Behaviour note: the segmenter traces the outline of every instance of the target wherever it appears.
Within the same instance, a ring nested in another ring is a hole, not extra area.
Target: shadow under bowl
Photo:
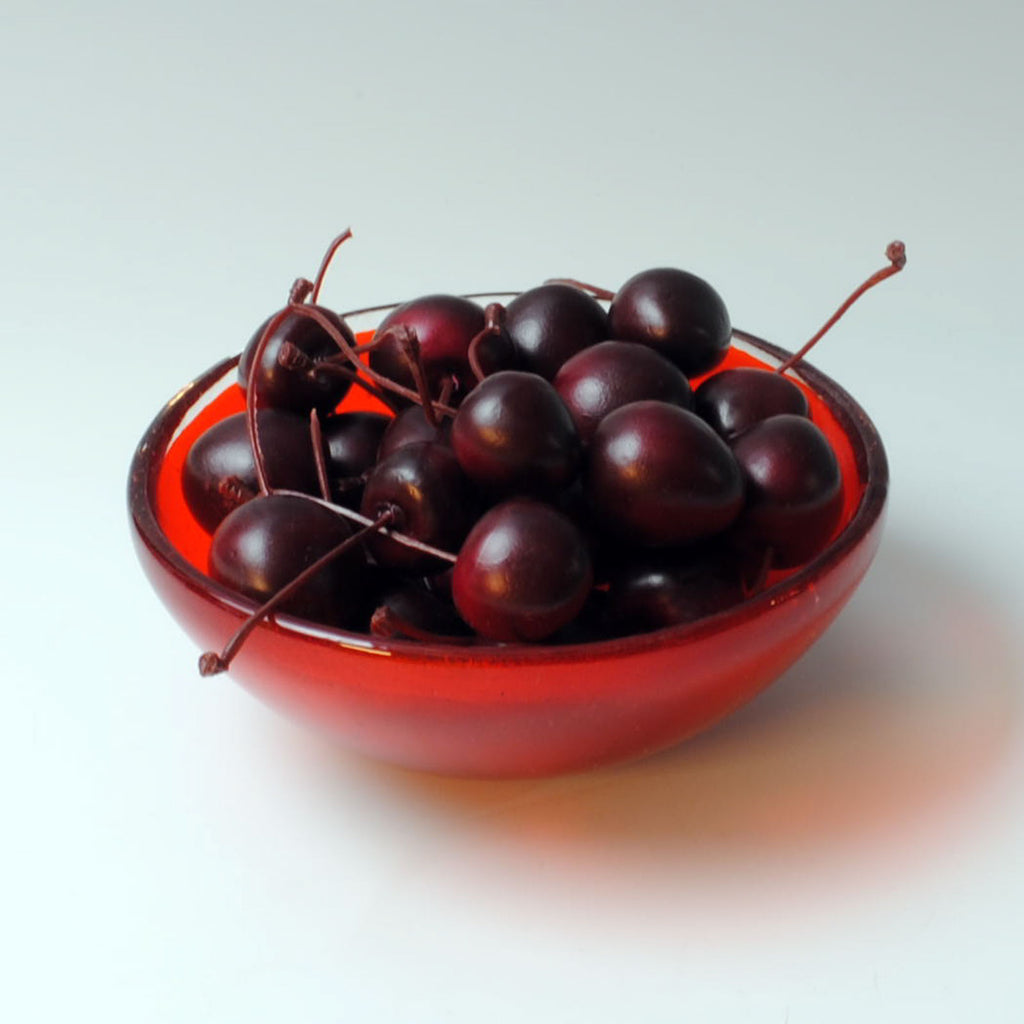
[[[827,628],[858,586],[879,547],[888,487],[888,467],[882,443],[873,424],[853,398],[821,372],[803,362],[788,374],[806,390],[815,422],[826,432],[837,454],[843,474],[844,508],[840,527],[826,551],[798,569],[770,577],[767,588],[735,607],[689,624],[638,635],[579,645],[462,646],[380,639],[279,615],[258,625],[232,663],[230,674],[268,704],[368,755],[414,769],[472,777],[535,777],[588,769],[664,750],[714,723],[755,696],[797,660]],[[136,449],[130,473],[128,503],[137,554],[148,579],[173,616],[202,650],[219,649],[256,606],[204,573],[210,536],[195,522],[181,495],[181,468],[190,445],[211,424],[245,407],[234,358],[221,362],[179,391],[159,412]],[[789,353],[737,330],[725,366],[776,366]],[[351,325],[365,337],[392,306],[346,315]],[[367,408],[372,401],[355,388],[342,407]],[[508,301],[509,295],[487,295],[487,299]]]

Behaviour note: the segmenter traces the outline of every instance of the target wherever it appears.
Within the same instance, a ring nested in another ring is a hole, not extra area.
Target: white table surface
[[[1024,1019],[1024,741],[1022,735],[1024,340],[1020,326],[1024,77],[1017,53],[1024,17],[1012,3],[563,3],[352,3],[132,5],[101,1],[5,10],[0,45],[4,434],[0,661],[3,807],[0,1017],[15,1022],[606,1022],[1016,1022]],[[298,275],[313,275],[325,242],[347,224],[356,232],[332,270],[324,300],[345,309],[428,293],[526,287],[558,274],[614,286],[647,265],[683,265],[715,283],[738,325],[792,348],[904,237],[909,267],[851,311],[812,359],[860,399],[887,440],[892,500],[883,547],[864,585],[823,641],[759,700],[701,738],[643,763],[553,781],[486,783],[415,776],[332,748],[272,714],[227,678],[197,679],[194,649],[149,590],[132,552],[123,497],[129,458],[151,416],[179,385],[241,346]]]

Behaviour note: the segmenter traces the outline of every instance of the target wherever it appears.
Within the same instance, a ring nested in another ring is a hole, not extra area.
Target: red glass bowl
[[[229,673],[267,703],[369,755],[415,769],[475,777],[530,777],[577,771],[640,756],[674,745],[733,711],[771,683],[823,633],[858,586],[878,549],[889,481],[886,456],[875,427],[853,398],[829,378],[805,363],[790,375],[807,391],[814,419],[827,433],[840,459],[846,499],[842,522],[829,548],[798,570],[770,577],[766,589],[736,607],[690,624],[625,638],[572,646],[461,646],[378,639],[282,616],[258,625],[233,662]],[[190,443],[212,423],[243,408],[243,393],[234,381],[237,358],[222,361],[177,393],[158,414],[135,452],[127,495],[136,549],[145,573],[168,609],[202,650],[219,650],[255,606],[204,574],[209,538],[190,515],[181,494],[181,467]],[[778,365],[787,352],[738,330],[725,365]],[[346,315],[357,332],[370,332],[391,307]],[[365,408],[371,401],[355,388],[345,406]],[[508,301],[509,295],[476,297]]]

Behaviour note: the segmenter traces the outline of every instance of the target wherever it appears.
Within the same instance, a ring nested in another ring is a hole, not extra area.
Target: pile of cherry
[[[443,293],[420,297],[395,308],[362,346],[342,317],[316,302],[324,272],[346,232],[328,249],[315,284],[297,280],[287,305],[257,330],[238,363],[247,409],[212,426],[190,448],[183,474],[184,497],[197,521],[212,533],[208,570],[215,579],[261,605],[221,651],[200,658],[203,675],[223,671],[257,623],[276,611],[370,635],[447,643],[577,643],[642,632],[699,619],[743,601],[762,586],[769,570],[799,567],[827,546],[838,525],[843,502],[841,470],[827,437],[810,418],[805,392],[785,373],[868,287],[903,268],[903,243],[888,246],[889,264],[859,287],[803,349],[776,370],[735,367],[710,374],[726,356],[732,333],[726,305],[707,281],[682,270],[662,268],[639,272],[613,294],[574,281],[552,281],[517,295],[505,308]],[[338,411],[353,386],[372,393],[390,412]]]

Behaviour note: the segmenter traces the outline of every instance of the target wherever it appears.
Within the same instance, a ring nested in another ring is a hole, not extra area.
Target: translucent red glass
[[[538,776],[585,769],[646,754],[670,746],[715,722],[754,696],[793,663],[825,630],[858,586],[879,545],[888,485],[887,461],[878,433],[857,402],[826,376],[803,363],[795,378],[807,392],[813,417],[836,448],[844,478],[844,510],[840,528],[827,550],[800,569],[771,575],[766,590],[732,609],[688,625],[620,639],[575,646],[456,646],[376,639],[283,617],[260,624],[232,663],[231,675],[267,703],[374,757],[422,770],[485,777]],[[208,425],[243,408],[243,394],[234,381],[235,360],[225,360],[182,389],[158,414],[139,445],[132,464],[128,498],[136,548],[145,573],[172,614],[202,650],[219,649],[252,608],[252,604],[204,575],[209,537],[187,510],[181,492],[181,465],[190,444]],[[777,365],[787,353],[738,330],[725,365]],[[358,313],[352,325],[370,330],[390,308]],[[373,400],[354,388],[343,408],[370,408]]]

